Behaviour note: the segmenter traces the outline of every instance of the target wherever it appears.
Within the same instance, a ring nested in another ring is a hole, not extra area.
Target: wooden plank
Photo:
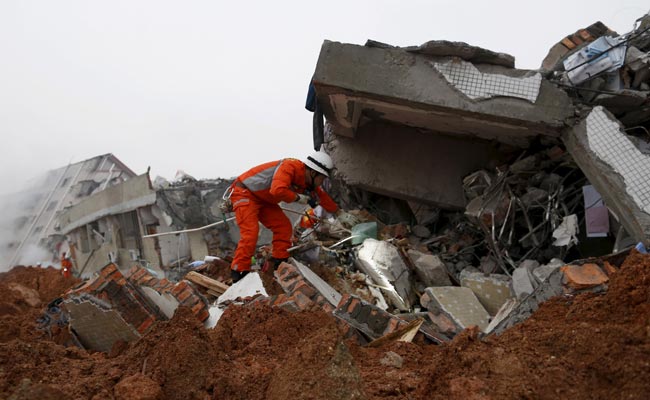
[[[423,323],[425,319],[419,318],[410,322],[405,326],[383,336],[369,343],[366,347],[378,347],[384,344],[396,341],[411,342],[417,333],[420,327]]]
[[[229,286],[217,280],[208,277],[198,273],[194,271],[190,271],[189,273],[185,275],[184,279],[186,279],[189,281],[202,286],[217,293],[222,294],[231,286]]]

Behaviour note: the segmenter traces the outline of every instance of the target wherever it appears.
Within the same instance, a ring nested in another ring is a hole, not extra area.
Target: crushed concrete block
[[[463,287],[429,287],[421,297],[421,304],[434,314],[442,314],[448,317],[463,330],[470,326],[476,325],[483,331],[488,325],[490,316],[470,288]]]
[[[355,262],[358,268],[368,275],[380,288],[391,304],[396,308],[403,311],[409,311],[415,297],[409,277],[409,269],[402,259],[397,248],[388,242],[371,239],[366,239],[363,243],[357,250],[357,258]]]
[[[476,273],[470,272],[463,270],[460,275],[460,280],[461,286],[469,288],[476,296],[487,312],[491,315],[495,315],[504,303],[513,296],[510,286],[510,279],[504,275],[496,274],[487,275],[482,273]]]
[[[606,274],[602,271],[598,265],[591,263],[580,265],[567,265],[560,268],[564,275],[564,282],[569,289],[576,290],[581,290],[593,288],[606,284],[609,280]]]
[[[533,284],[530,278],[528,268],[520,266],[513,271],[512,276],[512,288],[516,297],[516,298],[520,300],[529,295],[533,292],[534,288]]]
[[[394,331],[399,328],[405,326],[409,323],[387,312],[352,295],[346,294],[342,298],[340,303],[334,311],[335,316],[361,332],[372,340],[376,339]]]
[[[534,290],[532,294],[528,296],[516,304],[506,317],[496,322],[491,328],[490,334],[500,334],[511,327],[527,319],[538,309],[540,304],[550,299],[550,298],[564,294],[565,290],[562,282],[564,275],[559,269],[555,269],[543,283]]]
[[[407,254],[412,261],[419,279],[423,282],[426,287],[439,286],[451,286],[452,284],[449,278],[446,267],[439,257],[431,254],[424,253],[414,250],[408,250]]]
[[[541,282],[546,281],[552,272],[566,264],[560,259],[554,258],[548,264],[542,265],[534,269],[533,273],[537,279]]]

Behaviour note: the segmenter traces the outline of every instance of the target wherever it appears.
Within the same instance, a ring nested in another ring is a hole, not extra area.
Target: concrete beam
[[[555,87],[537,72],[512,69],[498,65],[475,64],[455,58],[411,53],[399,48],[376,48],[324,41],[313,80],[319,101],[327,118],[335,127],[335,133],[353,137],[364,123],[373,120],[389,121],[434,132],[443,132],[455,135],[484,138],[524,147],[537,135],[558,137],[567,119],[573,116],[573,107],[565,92]],[[471,78],[475,84],[467,87],[465,78]]]

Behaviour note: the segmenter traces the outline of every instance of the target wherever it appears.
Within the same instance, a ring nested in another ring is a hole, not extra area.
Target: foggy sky
[[[300,157],[311,151],[311,114],[304,109],[307,85],[312,76],[323,39],[363,45],[368,38],[400,46],[417,45],[429,40],[460,41],[515,56],[517,68],[537,69],[551,46],[566,36],[599,20],[619,33],[629,32],[635,20],[648,11],[647,1],[538,2],[504,1],[243,1],[65,1],[1,0],[0,7],[0,154],[4,167],[0,172],[0,194],[12,191],[20,182],[53,168],[111,152],[140,175],[151,165],[153,179],[157,174],[172,180],[179,168],[198,178],[231,177],[261,162],[289,156]]]

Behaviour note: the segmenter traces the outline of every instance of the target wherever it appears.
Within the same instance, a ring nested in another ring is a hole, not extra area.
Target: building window
[[[70,179],[70,178],[65,177],[67,178],[64,178],[60,186],[60,187],[64,187],[69,183]]]
[[[138,219],[136,210],[130,212],[118,215],[119,227],[120,234],[118,243],[120,248],[125,249],[141,249],[140,239],[141,241]]]

